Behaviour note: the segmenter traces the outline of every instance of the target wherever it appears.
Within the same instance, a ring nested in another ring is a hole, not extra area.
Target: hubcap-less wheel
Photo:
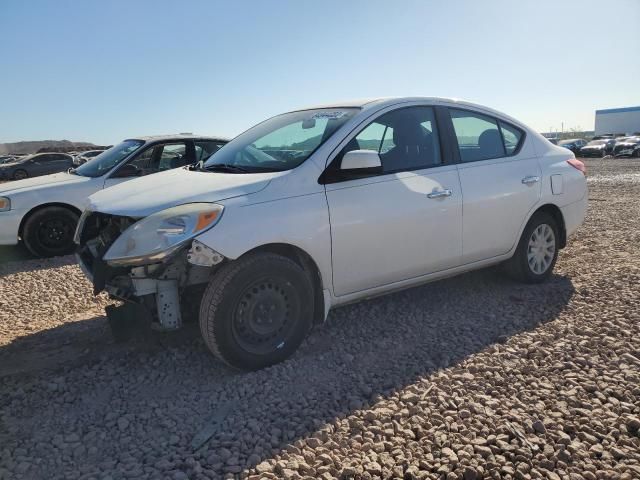
[[[21,170],[19,170],[15,172],[14,177],[15,180],[19,180],[27,178],[27,173]]]
[[[67,219],[55,218],[54,218],[43,221],[38,227],[37,232],[37,236],[39,243],[48,249],[54,250],[66,248],[71,240],[74,226],[65,220]]]
[[[552,263],[554,258],[556,247],[555,235],[553,229],[547,224],[539,224],[532,233],[528,242],[527,255],[528,265],[532,272],[538,275],[545,273]]]
[[[291,283],[281,279],[268,278],[254,282],[241,293],[233,316],[232,331],[237,343],[249,352],[256,354],[265,354],[276,350],[281,347],[291,334],[293,324],[292,313],[298,311],[297,296],[294,288]]]

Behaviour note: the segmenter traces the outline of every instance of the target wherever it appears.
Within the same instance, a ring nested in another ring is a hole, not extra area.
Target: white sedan
[[[569,150],[556,146],[515,119],[485,107],[461,101],[432,98],[401,98],[345,103],[290,112],[266,120],[228,143],[198,170],[177,169],[100,192],[91,197],[76,233],[79,261],[98,292],[104,290],[127,303],[107,310],[112,326],[118,326],[145,311],[155,328],[170,330],[181,326],[184,306],[199,306],[200,330],[209,349],[228,364],[243,369],[257,369],[283,360],[294,352],[313,325],[324,321],[331,307],[503,262],[510,275],[526,283],[542,282],[551,275],[559,252],[584,218],[588,202],[584,166]]]
[[[0,185],[0,245],[16,245],[21,239],[34,256],[45,257],[68,254],[74,250],[73,235],[82,209],[88,196],[103,189],[136,177],[194,163],[207,158],[221,147],[227,140],[219,138],[183,135],[156,137],[140,137],[128,139],[99,154],[84,164],[67,172],[10,182]]]

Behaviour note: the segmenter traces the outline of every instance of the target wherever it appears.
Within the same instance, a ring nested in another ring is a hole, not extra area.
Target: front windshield
[[[576,140],[564,140],[559,142],[559,145],[568,145],[576,143]]]
[[[90,177],[98,177],[104,175],[123,160],[142,146],[144,142],[140,140],[126,140],[101,153],[74,170],[74,172],[80,175]]]
[[[316,109],[288,113],[274,117],[261,123],[240,135],[211,156],[204,166],[205,169],[219,171],[226,168],[229,173],[246,173],[290,170],[301,164],[340,127],[359,110],[355,108],[337,108],[333,109]]]

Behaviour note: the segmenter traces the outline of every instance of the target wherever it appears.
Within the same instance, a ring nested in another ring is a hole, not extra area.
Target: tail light
[[[581,172],[585,175],[586,175],[586,168],[585,164],[581,161],[574,158],[572,159],[567,160],[567,163]]]

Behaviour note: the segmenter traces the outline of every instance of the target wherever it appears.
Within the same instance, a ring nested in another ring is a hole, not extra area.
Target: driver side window
[[[354,150],[372,150],[377,152],[380,157],[384,173],[390,173],[427,168],[440,165],[441,161],[439,141],[434,112],[431,107],[407,107],[389,112],[379,117],[367,126],[347,144],[340,154],[340,160],[346,152]]]

